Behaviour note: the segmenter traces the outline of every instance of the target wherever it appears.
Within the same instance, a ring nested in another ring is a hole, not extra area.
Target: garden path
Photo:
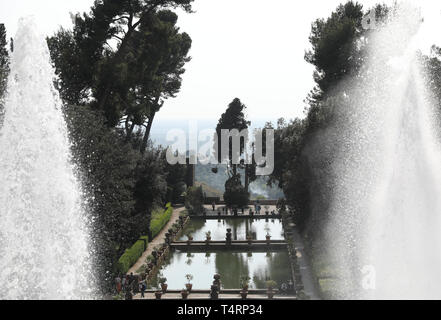
[[[148,243],[147,249],[133,266],[129,269],[128,274],[132,273],[135,275],[139,274],[138,270],[144,265],[146,264],[146,259],[152,252],[154,248],[161,245],[165,240],[165,236],[168,231],[176,221],[178,221],[180,215],[185,209],[183,206],[178,208],[174,208],[171,217],[169,221],[160,232],[152,241]]]

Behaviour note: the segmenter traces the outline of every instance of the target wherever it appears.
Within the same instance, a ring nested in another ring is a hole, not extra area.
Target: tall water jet
[[[36,32],[36,26],[31,18],[20,20],[11,61],[7,93],[5,100],[5,118],[0,133],[0,280],[1,286],[0,299],[92,299],[91,259],[89,249],[87,216],[82,204],[81,189],[72,165],[67,130],[62,111],[62,104],[58,94],[53,85],[54,73],[45,39]]]
[[[419,25],[423,22],[416,9],[408,5],[398,5],[388,22],[378,30],[372,31],[367,45],[368,57],[359,75],[339,88],[337,124],[333,127],[337,151],[332,166],[332,172],[334,177],[328,231],[330,258],[338,275],[338,290],[342,298],[408,299],[441,298],[441,196],[441,163],[438,108],[427,85],[427,78],[418,50]]]

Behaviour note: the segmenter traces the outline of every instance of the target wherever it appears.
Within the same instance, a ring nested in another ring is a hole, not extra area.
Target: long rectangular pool
[[[239,253],[227,252],[205,253],[190,253],[174,251],[171,255],[165,262],[161,270],[162,276],[166,277],[170,290],[182,290],[185,286],[186,280],[185,276],[190,273],[194,278],[192,282],[194,289],[209,289],[213,281],[213,277],[216,273],[221,275],[222,288],[227,289],[236,289],[240,288],[240,281],[243,276],[251,277],[250,288],[259,289],[264,289],[266,280],[273,280],[280,284],[288,282],[291,278],[291,272],[289,260],[287,252],[267,253]],[[157,285],[157,280],[156,278],[148,284],[150,288]]]
[[[183,235],[180,240],[187,240],[186,234],[190,233],[193,237],[195,241],[202,241],[206,239],[206,234],[209,230],[211,233],[211,237],[213,241],[220,241],[225,240],[227,229],[232,229],[233,240],[246,240],[248,232],[250,233],[255,240],[265,240],[266,235],[270,234],[272,240],[284,240],[282,222],[277,219],[259,219],[253,220],[249,219],[231,218],[233,219],[215,220],[192,219],[185,229]]]

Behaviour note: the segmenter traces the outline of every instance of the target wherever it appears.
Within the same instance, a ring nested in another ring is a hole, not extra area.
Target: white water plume
[[[330,256],[338,272],[339,291],[342,298],[405,299],[441,298],[441,177],[441,162],[438,108],[427,85],[427,76],[418,51],[418,45],[422,20],[415,8],[405,5],[399,5],[388,23],[379,30],[374,31],[369,35],[368,58],[359,75],[341,88],[339,112],[336,128],[338,154],[332,166],[335,178],[328,233]]]
[[[0,293],[0,299],[87,299],[92,298],[91,258],[89,252],[89,241],[86,211],[83,207],[80,187],[74,172],[74,167],[71,163],[70,146],[60,98],[53,85],[54,74],[45,38],[37,33],[36,26],[30,18],[20,20],[14,43],[7,93],[5,100],[5,113],[4,124],[0,132],[0,282],[2,286]]]

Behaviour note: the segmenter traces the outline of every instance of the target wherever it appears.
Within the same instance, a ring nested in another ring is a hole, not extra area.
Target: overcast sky
[[[331,12],[343,0],[196,0],[194,6],[196,13],[190,14],[180,13],[179,26],[193,38],[193,46],[191,51],[192,61],[187,65],[182,90],[176,99],[168,100],[157,119],[174,119],[178,120],[219,118],[229,102],[237,96],[248,106],[248,116],[252,119],[264,119],[273,120],[281,117],[292,118],[303,115],[304,105],[303,100],[314,85],[312,78],[313,68],[304,61],[304,54],[309,45],[308,38],[312,21],[318,18],[328,16]],[[51,34],[61,26],[71,27],[70,12],[88,11],[94,0],[0,0],[0,22],[4,22],[11,36],[15,33],[17,22],[21,16],[34,15],[42,33]],[[422,4],[427,26],[436,24],[437,30],[429,35],[431,41],[437,42],[440,33],[441,5],[439,0],[421,0],[415,2]],[[367,8],[380,1],[376,0],[360,1]],[[381,2],[389,3],[394,2],[386,0]]]

